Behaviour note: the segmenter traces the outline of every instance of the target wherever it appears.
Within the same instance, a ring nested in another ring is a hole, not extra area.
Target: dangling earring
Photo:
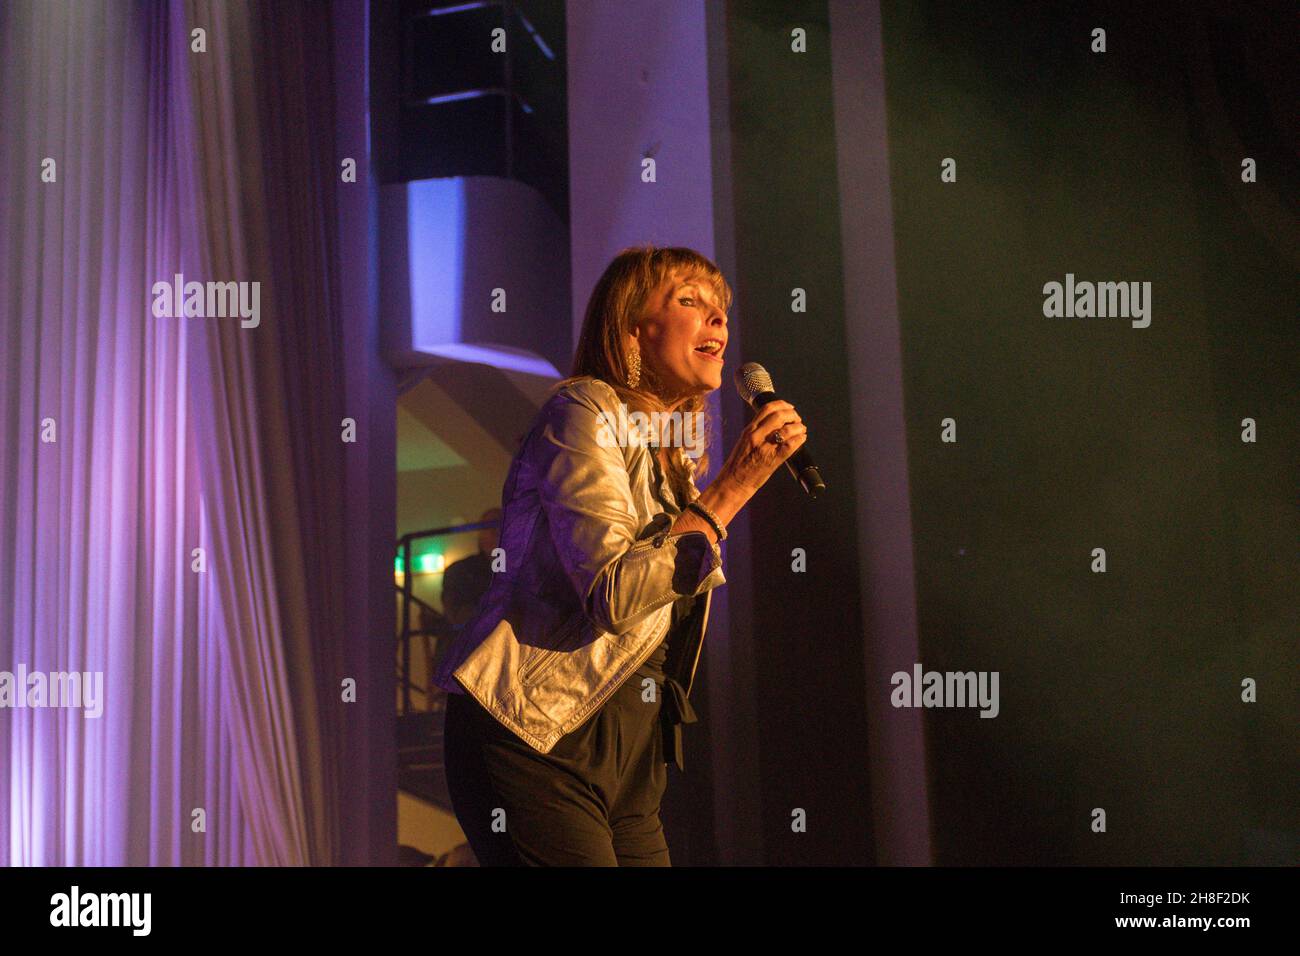
[[[636,388],[640,382],[641,364],[641,359],[639,347],[634,344],[628,356],[628,363],[627,384],[629,388]]]

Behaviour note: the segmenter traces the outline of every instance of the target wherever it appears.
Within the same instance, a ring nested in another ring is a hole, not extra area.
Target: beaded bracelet
[[[727,538],[727,533],[721,522],[715,514],[697,501],[692,501],[687,504],[687,508],[694,511],[702,517],[712,526],[716,533],[719,543]]]

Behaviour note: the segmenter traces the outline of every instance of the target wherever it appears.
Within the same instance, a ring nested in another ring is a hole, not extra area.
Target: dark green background
[[[1001,715],[992,721],[958,709],[925,712],[935,862],[943,864],[1223,864],[1300,862],[1297,740],[1298,408],[1295,128],[1266,106],[1278,83],[1296,84],[1277,51],[1297,48],[1286,5],[1254,4],[1237,19],[1217,20],[1190,4],[885,4],[884,20],[890,156],[921,648],[926,669],[1000,671]],[[737,2],[728,5],[736,259],[734,270],[747,355],[780,357],[784,390],[817,415],[816,453],[830,482],[846,489],[852,476],[827,9],[824,4]],[[843,555],[837,570],[790,576],[788,533],[773,530],[802,511],[791,484],[753,502],[753,580],[801,581],[754,593],[754,618],[800,637],[799,644],[758,649],[765,856],[769,862],[871,862],[869,773],[888,772],[867,764],[853,502],[832,502],[800,528],[810,547]],[[1045,319],[1042,286],[1070,272],[1079,280],[1152,282],[1152,326],[1135,330],[1126,319]],[[1239,141],[1259,163],[1259,184],[1242,184],[1223,143]],[[787,807],[811,804],[826,828],[791,836]],[[813,308],[792,338],[789,289],[806,287]],[[1192,80],[1210,75],[1226,110],[1207,110]],[[794,25],[808,29],[809,53],[785,56]],[[1108,53],[1089,52],[1092,27],[1107,29]],[[1259,703],[1241,703],[1241,680],[1258,680]],[[1271,203],[1285,212],[1283,231],[1257,213]],[[1258,421],[1258,443],[1240,442],[1242,418]],[[957,159],[957,183],[939,181],[942,158]],[[940,421],[956,419],[958,443],[940,442]],[[1106,809],[1107,833],[1090,832],[1092,807]],[[1107,573],[1090,572],[1092,548],[1106,549]],[[1197,46],[1196,23],[1209,22],[1213,44]]]

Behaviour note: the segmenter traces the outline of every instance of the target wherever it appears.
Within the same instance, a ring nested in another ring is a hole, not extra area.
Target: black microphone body
[[[786,460],[785,464],[807,494],[815,499],[826,487],[805,443]],[[750,403],[756,413],[766,404],[779,398],[774,391],[763,391],[754,395]]]

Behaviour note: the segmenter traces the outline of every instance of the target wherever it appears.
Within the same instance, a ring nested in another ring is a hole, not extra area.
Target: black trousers
[[[659,715],[662,701],[643,702],[640,679],[634,674],[584,723],[560,739],[549,754],[539,753],[502,725],[469,694],[449,694],[445,716],[444,751],[447,780],[455,814],[481,866],[671,866],[659,812],[667,777]]]

